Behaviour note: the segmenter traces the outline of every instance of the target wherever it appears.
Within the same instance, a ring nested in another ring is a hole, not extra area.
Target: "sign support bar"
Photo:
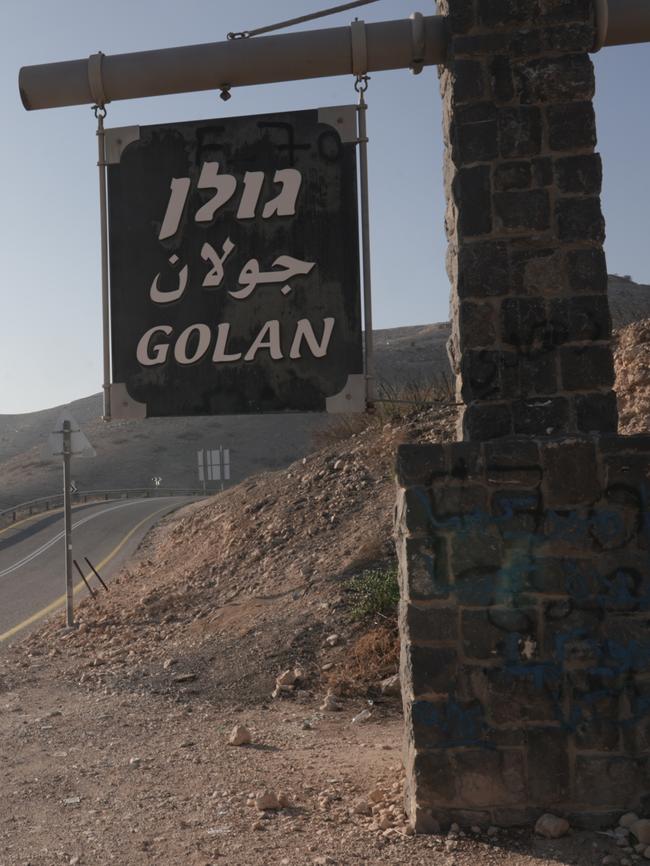
[[[68,628],[74,627],[72,560],[72,527],[71,504],[71,471],[70,467],[71,459],[71,422],[66,420],[63,424],[63,483],[64,505],[64,526],[65,560],[66,600],[66,624]]]
[[[106,422],[111,420],[111,381],[110,358],[110,331],[109,298],[108,249],[106,172],[106,161],[104,119],[106,115],[105,106],[97,104],[93,108],[97,121],[98,160],[100,211],[101,252],[101,285],[102,307],[103,357],[103,418]]]
[[[366,405],[371,408],[376,398],[375,387],[373,326],[372,319],[371,268],[368,165],[367,147],[368,141],[366,120],[367,106],[364,95],[368,85],[369,77],[364,74],[357,77],[354,88],[359,92],[358,111],[358,129],[361,223],[362,266],[364,319],[364,362],[366,389]]]

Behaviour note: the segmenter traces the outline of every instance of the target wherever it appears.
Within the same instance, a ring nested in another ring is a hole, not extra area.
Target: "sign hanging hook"
[[[108,113],[104,103],[99,101],[91,107],[97,122],[98,159],[97,163],[99,176],[100,220],[101,246],[101,286],[102,308],[103,358],[103,418],[107,421],[111,419],[110,348],[109,297],[108,252],[107,200],[106,179],[106,155],[104,119]]]
[[[372,410],[375,398],[374,350],[373,342],[370,247],[367,144],[368,140],[366,122],[367,104],[364,97],[370,80],[365,63],[365,25],[361,22],[354,22],[352,28],[353,60],[356,71],[355,90],[359,96],[357,109],[358,119],[359,179],[361,215],[361,247],[363,282],[364,324],[364,361],[366,388],[366,408]],[[356,40],[354,24],[362,25],[357,30]]]

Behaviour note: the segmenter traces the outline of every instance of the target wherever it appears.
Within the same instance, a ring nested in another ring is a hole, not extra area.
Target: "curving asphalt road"
[[[43,617],[64,606],[65,582],[63,527],[63,513],[55,512],[29,518],[0,532],[0,644],[32,627]],[[83,558],[88,557],[106,582],[134,552],[150,528],[166,514],[196,499],[180,497],[104,501],[73,508],[73,556],[81,565],[87,577],[90,571]],[[73,574],[75,593],[87,592],[75,568]],[[94,575],[88,582],[104,592]]]

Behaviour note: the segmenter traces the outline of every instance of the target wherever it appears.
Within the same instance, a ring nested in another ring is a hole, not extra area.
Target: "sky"
[[[2,257],[0,336],[0,414],[29,412],[60,404],[100,391],[102,381],[99,217],[95,120],[88,106],[26,112],[21,104],[16,83],[20,66],[82,58],[99,50],[111,54],[224,40],[228,32],[250,29],[337,4],[341,0],[236,0],[110,0],[0,0],[0,100],[2,105],[0,230]],[[449,287],[445,270],[444,203],[442,184],[441,108],[435,67],[414,76],[407,69],[374,74],[367,92],[374,327],[385,328],[447,320]],[[603,207],[607,223],[606,251],[610,273],[628,274],[640,282],[650,283],[650,193],[648,85],[650,78],[650,44],[603,49],[595,56],[599,145],[604,165]],[[108,105],[107,127],[275,112],[353,103],[355,96],[352,76],[235,89],[227,104],[210,92],[118,102]],[[414,10],[435,15],[432,0],[382,0],[355,11],[366,22],[405,18]],[[356,13],[349,11],[304,25],[305,29],[348,25]]]

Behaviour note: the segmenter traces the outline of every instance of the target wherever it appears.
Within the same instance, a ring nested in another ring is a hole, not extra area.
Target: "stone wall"
[[[398,458],[399,495],[397,517],[401,588],[402,677],[406,730],[407,807],[417,831],[436,830],[437,823],[524,825],[546,810],[565,815],[577,826],[611,825],[622,810],[650,810],[650,437],[601,436],[564,439],[515,438],[490,442],[400,447]]]
[[[604,223],[600,207],[601,161],[595,152],[594,73],[589,55],[595,36],[592,0],[445,0],[437,5],[447,17],[450,34],[448,60],[440,75],[444,111],[446,227],[449,242],[447,266],[452,288],[450,358],[457,377],[457,395],[463,404],[461,438],[476,441],[507,435],[556,435],[595,431],[615,433],[617,420],[607,298],[607,274],[603,251]]]

